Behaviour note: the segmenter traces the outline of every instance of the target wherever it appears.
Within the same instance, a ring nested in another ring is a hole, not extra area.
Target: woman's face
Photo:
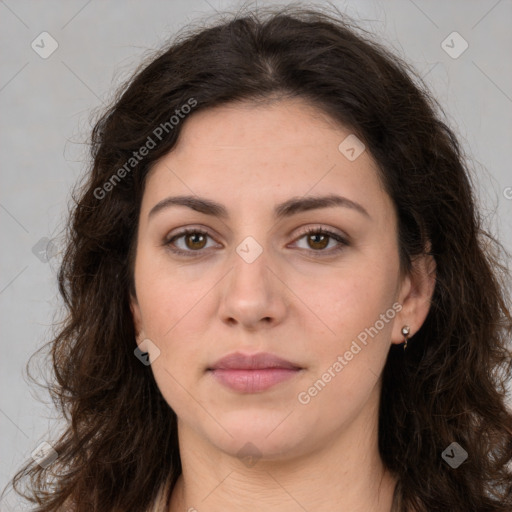
[[[177,146],[157,163],[149,174],[141,207],[135,267],[136,298],[132,303],[135,325],[152,359],[151,369],[161,392],[178,417],[179,426],[226,453],[237,454],[249,442],[256,452],[269,458],[303,454],[326,445],[343,432],[376,419],[381,375],[391,343],[402,343],[401,326],[409,324],[413,334],[422,324],[427,308],[417,306],[411,278],[400,279],[396,216],[392,202],[378,179],[375,161],[350,133],[300,101],[286,100],[263,106],[236,104],[195,113],[185,123]],[[244,356],[268,353],[259,360],[231,360],[231,366],[214,363],[234,353]],[[343,198],[320,205],[310,201],[330,196]],[[188,205],[171,203],[170,198],[189,196]],[[289,363],[276,362],[272,355]],[[333,234],[317,233],[321,228]]]

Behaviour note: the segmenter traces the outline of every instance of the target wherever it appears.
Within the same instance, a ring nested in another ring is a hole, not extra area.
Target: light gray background
[[[30,355],[50,338],[52,320],[59,318],[56,273],[59,262],[59,254],[44,263],[31,250],[44,236],[52,240],[63,227],[71,187],[84,171],[91,112],[109,100],[116,85],[130,74],[145,52],[158,47],[189,20],[229,8],[235,11],[240,3],[215,0],[133,1],[7,1],[0,1],[0,36],[2,43],[0,86],[1,158],[0,218],[2,233],[2,250],[0,260],[1,341],[0,424],[0,483],[1,489],[29,454],[57,428],[50,420],[52,409],[40,401],[49,401],[46,393],[26,383],[24,369]],[[512,136],[512,30],[512,0],[485,0],[427,1],[415,0],[367,1],[332,2],[381,37],[420,72],[448,114],[448,122],[457,132],[472,163],[475,180],[488,224],[508,250],[512,250],[512,176],[510,169]],[[48,31],[60,46],[48,59],[42,59],[30,46],[42,31]],[[457,60],[450,57],[440,45],[452,31],[457,31],[470,46]],[[2,510],[15,509],[12,494],[3,503]]]

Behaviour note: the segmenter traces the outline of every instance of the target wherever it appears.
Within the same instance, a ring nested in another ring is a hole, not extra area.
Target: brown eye
[[[307,235],[307,238],[310,243],[311,241],[310,247],[316,250],[326,249],[324,248],[327,247],[329,240],[329,236],[319,233],[315,233],[317,234],[313,234]]]
[[[169,247],[171,251],[179,255],[189,256],[199,255],[206,246],[207,244],[208,238],[211,238],[208,232],[198,229],[186,229],[172,237],[164,242],[164,245]]]
[[[188,248],[195,250],[204,248],[206,244],[206,235],[201,233],[195,232],[194,233],[186,234],[184,237],[185,243]]]
[[[314,256],[332,256],[345,248],[349,243],[340,235],[332,231],[320,228],[309,228],[296,240],[299,241],[305,238],[307,247],[301,247]],[[189,228],[164,241],[164,245],[169,247],[169,250],[176,254],[186,256],[199,256],[205,253],[203,249],[207,248],[208,238],[212,238],[208,232],[198,229]],[[330,243],[334,241],[334,246],[329,248]]]
[[[302,235],[298,238],[296,243],[305,238],[307,247],[301,247],[316,257],[327,256],[331,256],[342,250],[350,244],[339,234],[323,228],[309,228],[302,233]],[[331,242],[335,244],[331,247],[327,248]]]

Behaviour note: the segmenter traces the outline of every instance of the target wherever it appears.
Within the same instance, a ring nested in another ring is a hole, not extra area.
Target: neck
[[[173,491],[169,512],[198,512],[202,510],[213,512],[240,512],[248,510],[271,512],[289,512],[323,510],[334,510],[341,512],[391,512],[396,478],[385,469],[378,453],[377,418],[374,407],[370,407],[340,432],[333,432],[332,439],[322,439],[322,445],[309,452],[296,457],[279,460],[268,460],[264,458],[248,463],[219,450],[189,427],[178,422],[182,471]]]

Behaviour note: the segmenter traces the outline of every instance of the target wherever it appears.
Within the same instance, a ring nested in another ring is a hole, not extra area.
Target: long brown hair
[[[465,159],[453,132],[442,119],[442,111],[415,73],[403,62],[338,13],[291,6],[227,15],[210,26],[182,30],[171,44],[141,66],[97,122],[91,135],[91,169],[78,189],[67,232],[67,246],[57,279],[68,315],[50,345],[55,378],[49,389],[69,426],[53,445],[59,457],[46,468],[31,461],[12,479],[16,490],[26,481],[25,495],[43,512],[62,510],[106,512],[146,511],[168,478],[173,486],[181,471],[175,413],[164,400],[149,369],[134,356],[135,336],[129,301],[133,288],[133,260],[138,217],[146,174],[153,164],[174,147],[187,115],[233,101],[265,101],[272,96],[304,99],[359,136],[379,165],[379,173],[398,214],[399,247],[403,271],[411,271],[411,259],[427,250],[435,257],[438,274],[428,317],[404,350],[392,345],[384,368],[379,418],[379,450],[385,466],[397,476],[401,511],[511,511],[512,503],[512,416],[506,405],[506,385],[512,375],[510,298],[506,291],[509,274],[500,252],[505,249],[483,228]],[[441,455],[454,441],[469,454],[456,470]],[[142,146],[152,146],[145,157],[131,161]]]

